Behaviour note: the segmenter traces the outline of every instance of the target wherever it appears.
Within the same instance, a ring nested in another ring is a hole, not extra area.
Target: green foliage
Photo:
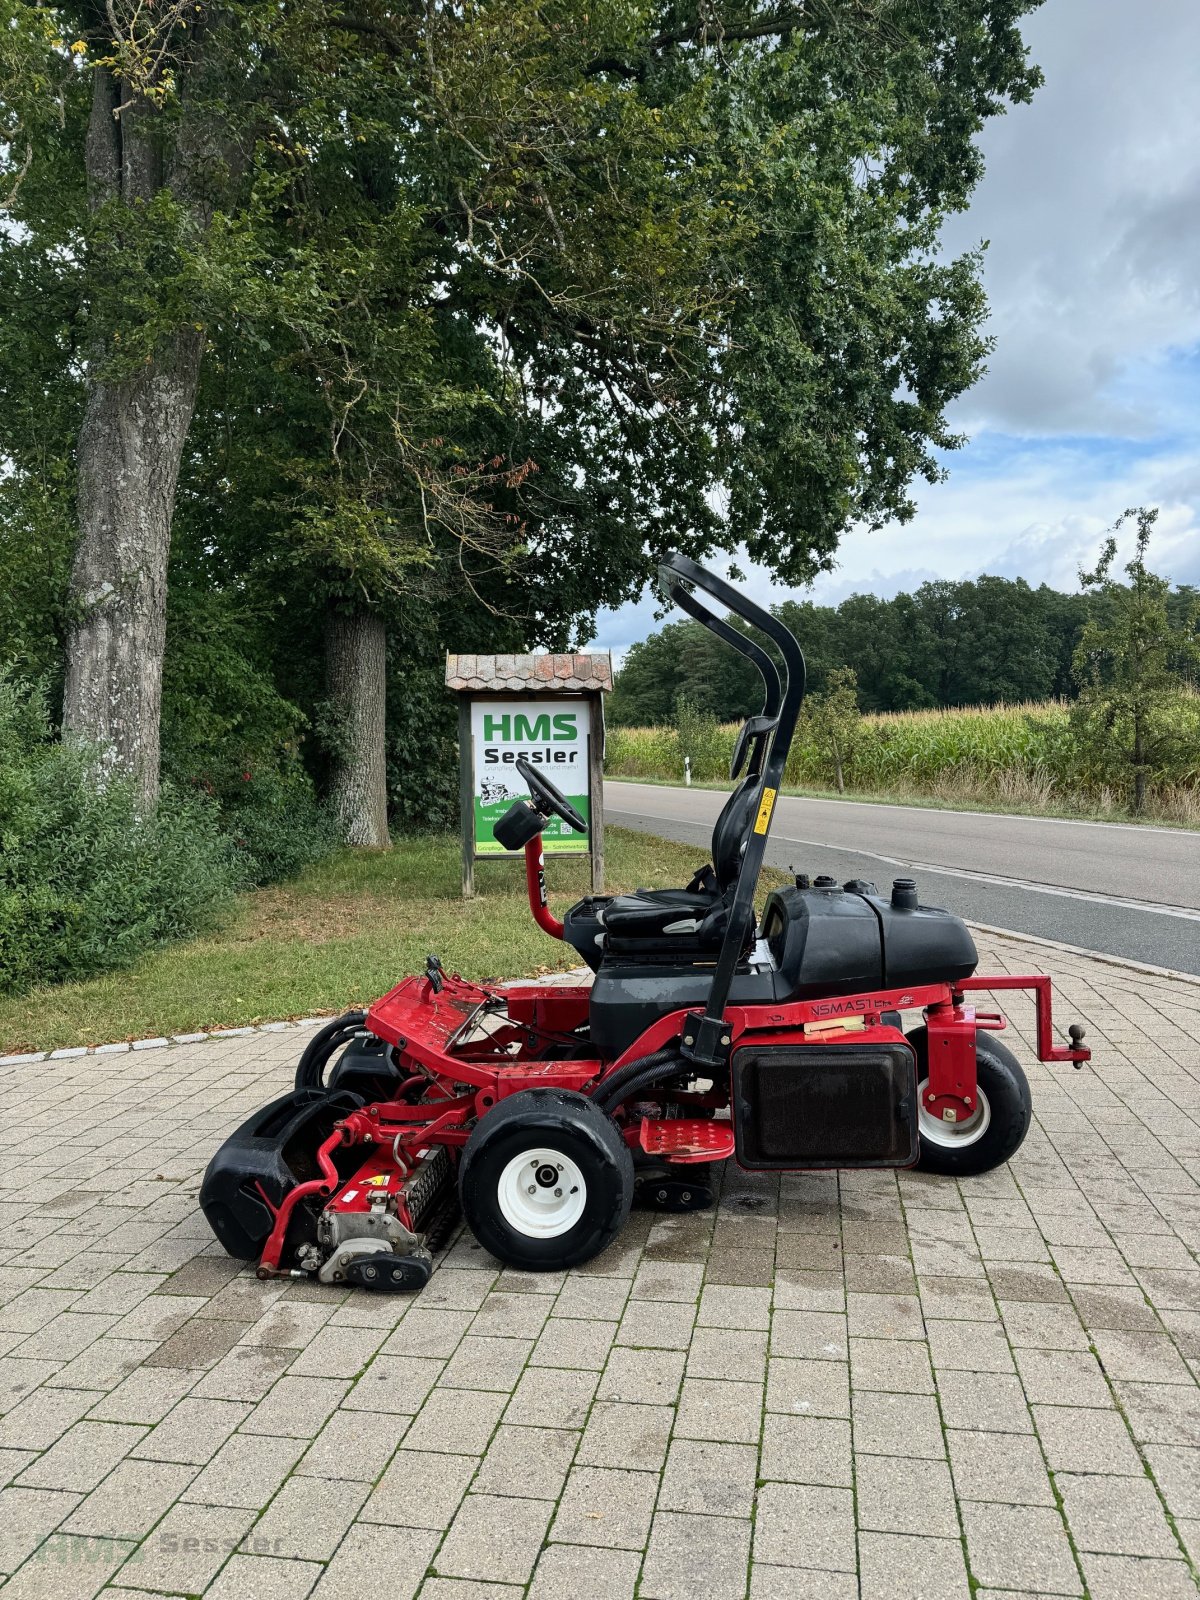
[[[862,719],[858,703],[856,674],[851,667],[832,669],[827,678],[827,688],[822,692],[807,696],[803,708],[803,734],[806,742],[814,746],[822,759],[824,780],[834,782],[839,793],[844,793],[846,770],[853,762],[861,734]]]
[[[309,777],[298,767],[284,774],[268,768],[259,774],[245,772],[242,792],[226,798],[221,809],[221,826],[232,842],[241,882],[247,886],[260,886],[289,879],[307,866],[329,855],[339,842],[339,831],[330,810],[318,803]]]
[[[773,609],[803,645],[810,693],[823,694],[837,669],[854,668],[860,702],[866,710],[906,710],[937,706],[996,704],[1064,697],[1074,692],[1070,654],[1087,615],[1088,598],[992,576],[975,580],[925,583],[914,593],[883,600],[871,595],[853,595],[835,608],[788,599]],[[608,712],[613,723],[634,726],[670,721],[674,702],[682,694],[723,721],[748,716],[759,708],[762,683],[753,668],[694,621],[668,625],[631,648],[617,677]]]
[[[239,874],[215,807],[202,797],[167,788],[153,816],[138,815],[131,785],[118,781],[98,786],[88,752],[52,741],[44,696],[21,689],[12,679],[0,676],[0,992],[17,992],[34,984],[58,981],[125,966],[148,948],[211,926],[228,906]]]
[[[1082,767],[1091,780],[1109,782],[1122,792],[1131,791],[1134,813],[1144,810],[1148,786],[1172,778],[1194,783],[1200,780],[1200,728],[1193,703],[1183,697],[1183,669],[1200,664],[1200,610],[1193,603],[1173,621],[1168,604],[1170,584],[1147,569],[1146,554],[1158,510],[1136,507],[1125,512],[1109,533],[1094,571],[1080,571],[1081,584],[1093,591],[1093,605],[1073,658],[1081,695],[1071,718]],[[1136,552],[1123,568],[1129,581],[1124,585],[1112,576],[1119,530],[1129,519],[1136,519]]]
[[[700,783],[728,775],[731,751],[728,740],[712,713],[701,710],[684,695],[676,702],[674,722],[678,754],[678,776],[682,776],[684,760],[690,761],[690,778]]]

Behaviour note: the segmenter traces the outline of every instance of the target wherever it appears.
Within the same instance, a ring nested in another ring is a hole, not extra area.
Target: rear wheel
[[[630,1151],[611,1118],[586,1096],[564,1090],[530,1089],[504,1099],[478,1122],[464,1149],[458,1178],[465,1219],[479,1242],[505,1264],[531,1270],[553,1270],[579,1265],[600,1253],[617,1237],[627,1218],[633,1198],[634,1170]]]
[[[1005,1046],[985,1032],[976,1035],[977,1105],[972,1117],[950,1125],[932,1116],[924,1109],[923,1098],[928,1079],[928,1032],[923,1025],[907,1035],[917,1058],[920,1152],[918,1170],[960,1177],[982,1174],[1008,1161],[1024,1141],[1031,1119],[1031,1097],[1027,1078],[1018,1061]]]

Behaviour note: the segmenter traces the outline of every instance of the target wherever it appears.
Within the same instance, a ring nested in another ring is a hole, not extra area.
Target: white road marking
[[[1200,922],[1200,910],[1172,906],[1039,883],[966,869],[951,868],[920,861],[897,858],[856,846],[832,845],[827,841],[801,838],[772,833],[773,842],[802,845],[806,847],[865,857],[892,866],[955,877],[1000,887],[1020,889],[1029,892],[1079,900],[1095,904],[1117,907]],[[609,810],[613,821],[620,817],[643,821],[651,820],[681,823],[685,826],[706,827],[706,822],[660,815]]]

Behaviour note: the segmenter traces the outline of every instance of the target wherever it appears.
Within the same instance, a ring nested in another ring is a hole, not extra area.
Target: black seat
[[[595,970],[599,964],[601,950],[647,955],[690,954],[718,949],[727,923],[727,896],[732,893],[753,819],[759,779],[752,772],[744,777],[728,798],[713,829],[712,863],[699,869],[687,887],[675,889],[644,888],[607,899],[587,897],[567,911],[563,935]]]

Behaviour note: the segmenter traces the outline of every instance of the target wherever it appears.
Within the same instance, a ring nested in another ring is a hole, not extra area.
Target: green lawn
[[[477,898],[464,903],[459,896],[460,862],[458,838],[402,839],[391,852],[341,851],[291,883],[243,897],[232,920],[219,933],[155,952],[124,972],[0,999],[0,1054],[90,1044],[337,1012],[372,1000],[408,972],[422,969],[427,952],[436,951],[447,969],[477,980],[525,976],[579,965],[574,951],[542,933],[533,922],[526,903],[523,860],[483,863],[477,869]],[[685,884],[703,856],[700,850],[612,828],[606,838],[608,889]],[[588,886],[586,860],[550,860],[547,868],[552,908],[560,912]],[[764,883],[785,881],[780,873],[764,873]]]

